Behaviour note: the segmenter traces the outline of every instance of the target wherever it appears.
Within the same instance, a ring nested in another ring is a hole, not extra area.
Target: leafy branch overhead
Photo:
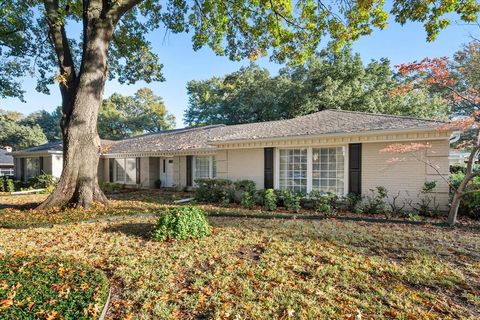
[[[192,34],[192,43],[195,50],[207,46],[220,55],[225,55],[234,60],[245,58],[253,59],[270,54],[272,59],[281,62],[301,63],[314,54],[323,40],[328,39],[331,47],[337,49],[377,29],[385,28],[390,14],[401,24],[411,21],[417,21],[423,23],[429,41],[434,40],[440,30],[450,23],[451,13],[456,13],[464,22],[473,22],[478,18],[479,6],[475,0],[450,0],[426,1],[395,0],[392,9],[388,13],[383,0],[343,0],[339,1],[287,0],[169,0],[164,2],[151,0],[111,0],[107,1],[57,0],[40,0],[14,1],[0,0],[0,97],[12,96],[22,98],[23,93],[17,78],[32,74],[38,79],[37,91],[49,93],[48,85],[56,80],[68,87],[69,82],[74,82],[82,64],[82,33],[88,32],[86,26],[76,38],[75,26],[82,30],[82,22],[94,18],[96,9],[115,26],[109,47],[108,62],[108,79],[116,78],[122,83],[133,83],[139,80],[148,82],[164,80],[159,56],[152,49],[152,41],[162,41],[160,33],[150,37],[151,32],[158,29],[175,33],[187,32]]]

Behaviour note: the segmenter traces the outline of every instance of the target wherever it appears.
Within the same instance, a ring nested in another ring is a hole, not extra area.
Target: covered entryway
[[[174,168],[174,161],[172,157],[168,158],[161,158],[160,161],[160,173],[161,187],[165,187],[167,188],[174,187],[175,185],[173,176]]]

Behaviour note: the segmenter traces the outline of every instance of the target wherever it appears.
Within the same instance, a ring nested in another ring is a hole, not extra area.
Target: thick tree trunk
[[[89,208],[93,202],[107,203],[107,199],[99,187],[98,183],[97,174],[100,146],[100,140],[97,133],[97,115],[100,101],[93,103],[82,98],[82,96],[90,95],[90,89],[88,88],[81,88],[77,93],[75,102],[72,109],[74,110],[69,120],[64,123],[64,144],[63,171],[57,187],[53,193],[39,206],[39,209],[69,205],[76,207]]]
[[[62,93],[64,117],[62,121],[64,148],[64,160],[63,171],[56,189],[38,208],[42,209],[67,205],[88,209],[93,202],[107,203],[107,199],[98,186],[97,172],[100,150],[100,141],[97,131],[97,124],[98,112],[101,104],[106,77],[108,44],[111,39],[114,28],[112,20],[101,16],[101,9],[102,2],[92,2],[90,6],[84,6],[84,41],[82,63],[79,73],[75,80],[74,86],[63,83],[59,85],[65,88]]]

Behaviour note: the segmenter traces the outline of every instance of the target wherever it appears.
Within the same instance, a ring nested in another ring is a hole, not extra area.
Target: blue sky
[[[229,61],[227,57],[218,57],[208,47],[195,52],[192,47],[189,34],[171,34],[164,37],[164,32],[159,31],[151,35],[150,39],[164,66],[163,70],[166,82],[148,84],[141,82],[134,85],[121,85],[115,81],[107,82],[105,90],[105,98],[116,92],[126,95],[132,95],[138,88],[148,87],[163,98],[168,110],[177,117],[177,127],[183,127],[183,113],[188,104],[188,97],[186,91],[186,83],[191,80],[207,79],[213,76],[219,76],[236,70],[243,65],[248,65],[249,61],[235,62]],[[468,26],[454,22],[450,27],[442,31],[435,42],[428,43],[422,25],[415,23],[409,23],[403,27],[393,22],[384,30],[376,31],[371,35],[361,39],[353,45],[353,51],[359,53],[366,64],[371,60],[386,57],[390,59],[393,65],[421,59],[427,56],[450,56],[464,44],[470,41],[470,34],[478,34],[478,27]],[[51,86],[51,95],[41,94],[35,91],[35,79],[25,78],[23,84],[26,91],[26,104],[16,99],[6,99],[0,100],[0,108],[28,113],[42,109],[51,111],[61,103],[60,93],[57,86]],[[275,74],[282,66],[265,58],[256,62]]]

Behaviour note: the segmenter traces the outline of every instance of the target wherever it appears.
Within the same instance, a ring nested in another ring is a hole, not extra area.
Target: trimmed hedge
[[[36,257],[31,257],[23,254],[0,257],[0,319],[75,319],[83,320],[92,319],[98,319],[108,296],[109,288],[107,279],[103,272],[72,261],[61,261],[54,258]]]

